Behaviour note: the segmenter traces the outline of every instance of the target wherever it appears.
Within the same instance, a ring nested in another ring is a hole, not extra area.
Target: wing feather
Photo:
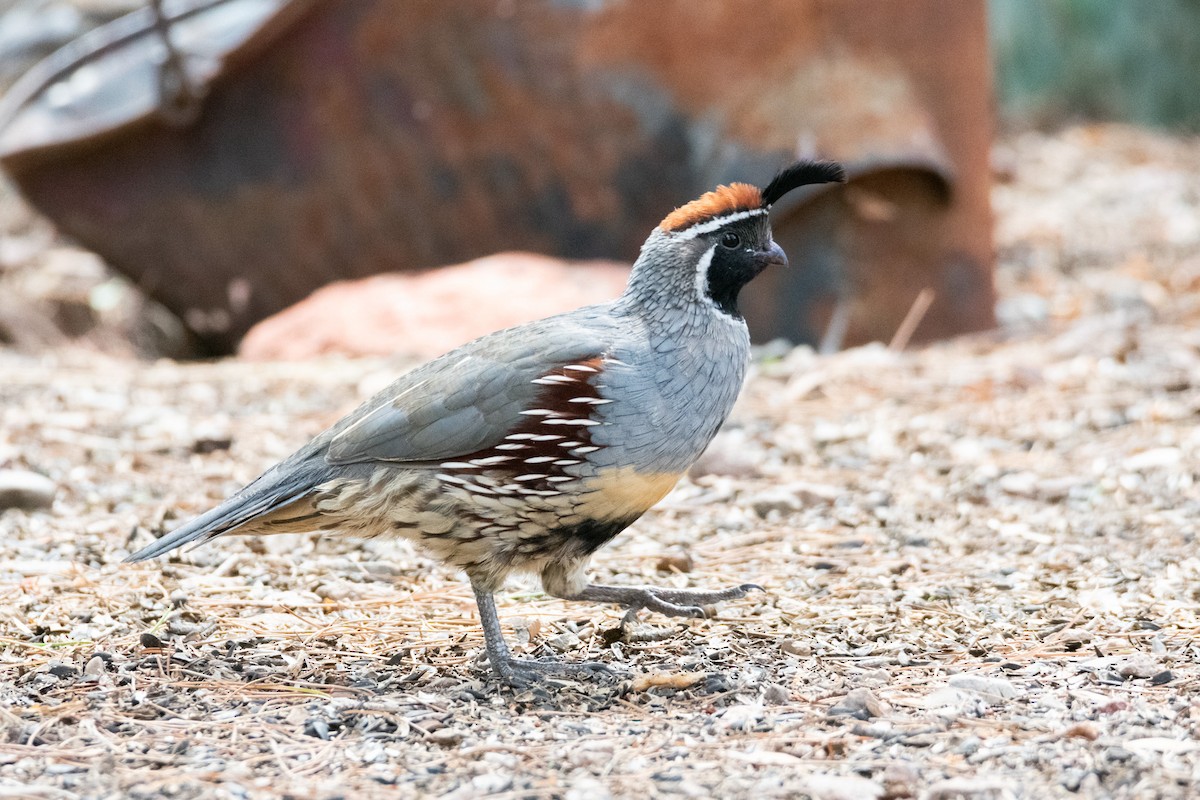
[[[558,337],[531,329],[529,336],[507,337],[499,350],[494,335],[476,341],[453,353],[429,363],[400,378],[340,424],[330,430],[325,460],[332,466],[366,462],[417,463],[437,462],[472,453],[499,443],[508,432],[523,421],[520,412],[530,407],[542,388],[533,382],[554,368],[600,356],[607,348],[603,338],[571,330]]]

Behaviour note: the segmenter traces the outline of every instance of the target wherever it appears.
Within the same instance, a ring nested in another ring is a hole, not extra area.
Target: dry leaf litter
[[[622,629],[619,609],[550,600],[529,584],[503,594],[500,612],[515,648],[534,657],[604,660],[632,674],[618,683],[558,682],[514,692],[488,674],[471,594],[463,580],[403,543],[295,536],[218,542],[154,564],[123,566],[119,560],[158,532],[220,500],[408,366],[399,359],[282,364],[140,362],[112,348],[69,343],[37,355],[0,349],[0,468],[50,479],[49,508],[8,509],[0,518],[0,795],[52,798],[466,797],[523,798],[711,797],[910,798],[1193,797],[1200,783],[1198,464],[1200,448],[1200,143],[1112,127],[1010,137],[995,148],[1002,331],[903,353],[872,345],[830,357],[766,348],[735,415],[688,480],[595,560],[601,580],[713,588],[750,579],[767,591],[720,607],[711,619],[685,622],[647,616]],[[10,289],[46,251],[28,243],[40,224],[17,213],[0,280]]]

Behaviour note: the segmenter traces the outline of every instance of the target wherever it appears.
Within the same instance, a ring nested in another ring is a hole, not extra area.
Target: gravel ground
[[[35,355],[0,349],[0,466],[44,474],[58,489],[49,511],[7,510],[0,521],[0,797],[714,797],[908,798],[1193,797],[1200,788],[1200,558],[1196,557],[1200,387],[1200,142],[1104,127],[1008,138],[996,147],[1002,331],[905,353],[870,346],[823,358],[801,349],[761,360],[734,417],[688,481],[596,558],[596,575],[606,581],[712,587],[755,580],[767,591],[723,606],[712,619],[682,622],[649,616],[623,630],[616,609],[550,600],[530,586],[514,586],[499,602],[510,640],[532,655],[611,661],[635,676],[612,686],[564,682],[521,692],[501,687],[487,674],[471,594],[461,579],[402,543],[291,536],[219,542],[160,563],[123,567],[118,561],[160,529],[219,500],[405,368],[403,361],[325,361],[280,365],[149,363],[76,344]]]

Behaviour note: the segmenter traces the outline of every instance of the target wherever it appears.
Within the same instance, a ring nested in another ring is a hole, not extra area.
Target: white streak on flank
[[[565,448],[569,448],[581,446],[584,443],[577,441],[575,441],[565,441],[558,444],[559,447]]]
[[[551,483],[556,483],[570,481],[575,480],[575,478],[571,476],[549,476],[546,480]]]
[[[472,483],[467,483],[463,485],[466,490],[471,492],[488,495],[494,495],[497,493],[491,489]]]
[[[545,480],[548,476],[544,474],[524,474],[513,478],[512,480],[518,482],[524,482],[536,480]]]
[[[523,463],[530,464],[535,464],[544,463],[555,460],[555,456],[538,456],[524,459]]]
[[[514,441],[523,440],[536,439],[536,435],[529,433],[517,433],[515,434],[511,434],[505,437],[505,439]]]
[[[587,426],[601,425],[601,421],[581,418],[547,418],[541,423],[547,425]]]
[[[479,465],[465,462],[444,462],[439,466],[443,469],[452,470],[462,470],[466,469],[470,470],[477,469]]]
[[[596,398],[590,397],[579,397],[575,398],[570,398],[568,402],[573,403],[595,405],[601,405],[613,402],[611,399]]]
[[[702,224],[692,226],[678,233],[667,231],[668,235],[684,240],[691,239],[716,230],[730,223],[756,216],[768,214],[768,209],[760,208],[742,211],[718,217]]]
[[[469,463],[480,466],[490,466],[500,464],[513,459],[515,456],[500,455],[478,459],[474,459]]]
[[[593,452],[598,450],[601,448],[594,446],[587,446],[583,447],[579,447],[571,451],[574,454],[580,455]]]
[[[531,440],[535,442],[543,442],[556,441],[565,438],[561,435],[545,434],[539,435],[531,435]]]
[[[597,369],[586,365],[576,364],[566,365],[562,369],[569,370],[590,373],[596,373],[600,371]]]
[[[451,475],[443,473],[438,473],[434,477],[441,481],[456,484],[463,484],[467,483],[467,480],[461,477]]]
[[[551,374],[539,378],[532,381],[533,384],[548,385],[555,385],[576,382],[575,378],[565,375]]]
[[[496,445],[494,449],[501,450],[517,450],[528,449],[529,445],[518,443],[504,443]]]
[[[606,356],[604,359],[604,363],[618,366],[627,367],[632,366],[616,358]]]
[[[551,416],[559,413],[552,410],[544,409],[529,409],[519,412],[520,415],[531,416]]]
[[[571,459],[561,459],[553,461],[553,466],[570,466],[577,465],[584,462],[579,460]]]

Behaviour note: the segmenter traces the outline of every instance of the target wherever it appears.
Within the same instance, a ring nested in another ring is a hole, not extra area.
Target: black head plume
[[[840,163],[832,161],[799,161],[781,170],[761,192],[763,207],[770,207],[780,198],[794,189],[805,185],[831,183],[844,183],[846,179],[845,171]]]

